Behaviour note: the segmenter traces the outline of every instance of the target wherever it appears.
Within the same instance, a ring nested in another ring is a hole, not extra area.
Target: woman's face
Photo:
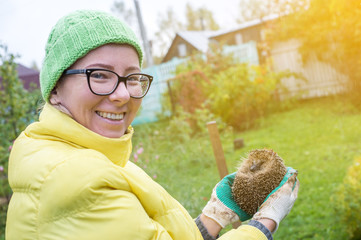
[[[111,138],[118,138],[125,134],[128,127],[134,119],[139,108],[142,100],[131,98],[124,84],[120,83],[116,90],[111,94],[107,96],[99,96],[92,93],[88,86],[86,74],[77,74],[75,75],[67,75],[60,81],[51,97],[51,102],[59,104],[67,110],[77,122],[89,129],[103,136]],[[135,49],[127,45],[108,44],[93,50],[73,64],[70,69],[102,68],[116,72],[120,76],[125,76],[131,73],[140,72],[139,59]]]

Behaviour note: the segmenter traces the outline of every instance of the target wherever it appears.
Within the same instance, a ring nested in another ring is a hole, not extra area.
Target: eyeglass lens
[[[118,82],[118,77],[115,73],[101,70],[97,70],[90,73],[89,80],[90,86],[93,92],[99,94],[107,94],[112,92],[116,86]],[[145,75],[141,74],[133,74],[128,76],[126,80],[126,87],[130,95],[134,97],[142,97],[147,91],[149,87],[150,82],[149,78]]]

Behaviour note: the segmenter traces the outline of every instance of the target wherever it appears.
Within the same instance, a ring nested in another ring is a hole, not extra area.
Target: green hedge
[[[346,175],[335,196],[333,200],[334,200],[336,215],[339,220],[341,225],[343,225],[348,239],[361,239],[361,156],[354,161],[354,162],[349,168]]]

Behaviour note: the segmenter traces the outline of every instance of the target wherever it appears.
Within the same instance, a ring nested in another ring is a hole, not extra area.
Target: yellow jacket
[[[128,160],[131,153],[131,138],[134,130],[129,126],[128,133],[118,139],[112,139],[101,136],[87,129],[66,115],[46,104],[40,116],[40,121],[30,125],[21,134],[15,142],[9,160],[9,182],[13,191],[13,195],[9,205],[6,229],[6,239],[11,240],[34,239],[74,239],[78,240],[145,239],[203,239],[194,221],[187,211],[158,184],[151,179],[144,171]],[[250,226],[242,226],[223,235],[220,239],[268,239],[257,228]]]

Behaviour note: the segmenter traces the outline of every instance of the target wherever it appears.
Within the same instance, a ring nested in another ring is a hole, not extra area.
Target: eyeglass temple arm
[[[68,75],[69,74],[81,74],[86,73],[86,69],[68,69],[70,70],[66,70],[64,73]]]

